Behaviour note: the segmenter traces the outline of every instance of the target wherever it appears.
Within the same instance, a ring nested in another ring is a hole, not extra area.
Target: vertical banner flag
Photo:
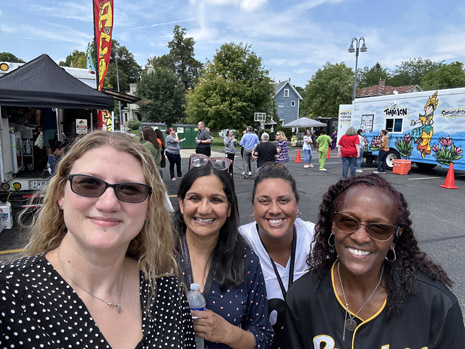
[[[94,16],[94,21],[95,39],[97,51],[98,86],[98,90],[102,91],[103,84],[110,58],[113,23],[113,0],[93,0]]]

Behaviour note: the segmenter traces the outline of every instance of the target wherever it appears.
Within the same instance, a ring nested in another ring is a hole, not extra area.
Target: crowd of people
[[[465,332],[462,314],[456,297],[450,290],[452,283],[446,272],[420,249],[413,229],[407,202],[402,194],[377,173],[343,178],[329,188],[323,197],[316,224],[306,221],[299,208],[300,194],[293,176],[279,156],[287,153],[286,135],[279,135],[279,147],[267,149],[270,138],[262,134],[261,143],[247,130],[240,143],[251,162],[253,222],[239,227],[239,203],[236,196],[233,176],[229,172],[235,159],[211,157],[211,137],[205,125],[199,123],[196,154],[191,157],[188,170],[183,175],[179,166],[176,174],[181,178],[177,194],[177,207],[171,216],[165,203],[166,190],[161,177],[161,153],[165,150],[170,163],[170,177],[174,179],[180,140],[171,128],[166,142],[147,129],[142,130],[143,143],[124,134],[95,131],[77,140],[63,156],[43,193],[44,199],[30,226],[30,239],[20,259],[0,266],[0,346],[132,348],[194,348],[196,336],[204,339],[206,348],[465,348]],[[185,293],[191,283],[197,283],[206,300],[206,311],[190,310]],[[341,149],[353,147],[360,158],[358,133],[351,130]],[[317,140],[320,155],[331,147],[332,138],[322,133]],[[231,152],[237,140],[227,131],[224,142]],[[357,158],[351,149],[344,157]],[[244,161],[244,172],[249,173],[248,164]]]

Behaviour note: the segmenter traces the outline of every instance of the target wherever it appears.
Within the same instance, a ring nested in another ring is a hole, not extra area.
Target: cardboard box
[[[410,172],[411,168],[411,162],[410,160],[400,159],[395,159],[393,165],[393,173],[395,174],[406,175]]]

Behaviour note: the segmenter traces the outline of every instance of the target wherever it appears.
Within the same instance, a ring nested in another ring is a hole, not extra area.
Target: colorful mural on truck
[[[353,103],[350,124],[357,129],[362,127],[366,141],[364,154],[377,156],[381,138],[379,132],[383,129],[389,130],[389,145],[391,159],[400,158],[408,159],[419,164],[439,165],[447,167],[454,162],[454,169],[465,170],[465,160],[463,156],[463,148],[465,144],[465,88],[451,89],[356,99]]]

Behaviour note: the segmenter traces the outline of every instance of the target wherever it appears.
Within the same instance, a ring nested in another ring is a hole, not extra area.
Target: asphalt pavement
[[[455,185],[460,189],[446,189],[440,187],[445,181],[448,170],[439,167],[429,171],[421,171],[413,165],[409,175],[400,175],[394,174],[390,171],[383,175],[395,188],[403,193],[409,205],[415,233],[421,248],[435,261],[442,265],[456,285],[452,288],[458,298],[462,308],[462,312],[465,313],[465,276],[463,264],[465,249],[464,213],[465,183],[465,171],[454,172]],[[335,151],[331,152],[331,158],[326,161],[327,172],[319,171],[317,151],[313,151],[313,168],[303,168],[303,163],[296,163],[297,148],[290,147],[289,152],[290,160],[287,165],[296,180],[300,197],[299,211],[301,219],[316,222],[322,197],[328,187],[342,178],[342,162]],[[251,195],[253,184],[253,179],[244,179],[240,174],[242,170],[242,161],[238,151],[234,164],[234,177],[236,192],[239,201],[240,223],[244,224],[253,221]],[[18,252],[27,242],[27,231],[19,229],[16,220],[13,229],[3,231],[0,235],[0,262],[9,260],[18,256]],[[164,168],[164,181],[173,206],[177,205],[176,195],[180,181],[171,181],[169,177],[169,169]],[[189,156],[194,150],[181,150],[183,173],[187,169]],[[377,169],[374,164],[363,166],[364,173],[372,172]],[[224,157],[224,152],[213,152],[212,156]],[[303,160],[303,154],[300,150],[301,160]]]

